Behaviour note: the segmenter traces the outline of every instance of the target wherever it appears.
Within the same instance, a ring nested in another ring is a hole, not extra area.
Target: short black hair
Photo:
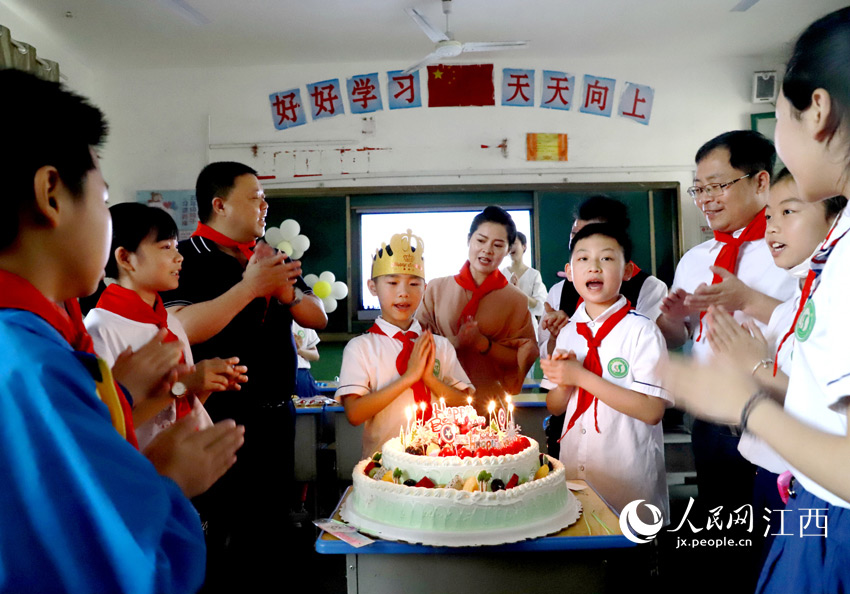
[[[212,202],[215,197],[226,198],[235,186],[236,178],[246,174],[257,175],[257,171],[247,165],[236,162],[223,162],[210,162],[200,173],[197,179],[195,193],[199,218],[202,223],[209,222],[212,212]]]
[[[572,239],[570,243],[570,252],[574,252],[578,242],[593,235],[601,235],[612,238],[623,248],[624,260],[627,264],[631,259],[632,251],[632,243],[625,228],[619,225],[607,223],[593,223],[586,225],[579,230]]]
[[[623,203],[606,195],[599,194],[590,197],[577,206],[574,212],[574,216],[575,220],[608,222],[617,225],[628,228],[630,221],[628,213],[628,207]]]
[[[483,211],[475,216],[472,222],[468,236],[468,241],[480,225],[486,222],[496,223],[505,226],[507,233],[508,247],[515,242],[517,232],[515,223],[509,213],[501,207],[492,205],[486,207]]]
[[[787,167],[782,167],[779,172],[775,175],[771,177],[770,185],[772,187],[790,178],[792,182],[794,180],[793,176],[790,171]]]
[[[836,197],[829,198],[822,201],[825,208],[825,214],[828,220],[832,219],[844,210],[848,203],[848,199],[843,196],[834,196]]]
[[[528,244],[526,235],[523,233],[517,230],[516,235],[516,239],[520,239],[519,240],[523,247],[527,247]]]
[[[809,25],[796,41],[792,55],[787,64],[782,85],[782,93],[792,106],[796,116],[811,105],[813,92],[819,88],[825,89],[830,95],[830,113],[825,125],[829,141],[833,139],[835,134],[843,129],[845,133],[850,132],[850,62],[847,58],[850,53],[850,7],[846,7],[828,14]],[[850,146],[846,153],[845,169],[850,171]]]
[[[826,220],[831,220],[843,210],[847,204],[847,199],[843,196],[836,196],[822,201],[825,211]],[[782,182],[789,180],[795,182],[793,175],[787,167],[783,167],[775,177],[771,179],[771,188]]]
[[[5,186],[1,204],[4,212],[0,220],[0,250],[9,247],[18,237],[21,214],[35,201],[33,183],[36,172],[44,166],[52,166],[56,168],[63,183],[76,198],[82,195],[86,175],[96,167],[90,149],[100,147],[105,139],[108,128],[103,113],[84,98],[68,90],[59,83],[46,81],[21,71],[3,68],[0,72],[0,157],[0,176]]]
[[[178,229],[174,220],[166,211],[140,203],[119,203],[109,208],[112,219],[112,239],[109,257],[105,270],[106,276],[117,279],[119,274],[119,269],[115,256],[115,252],[120,246],[130,252],[135,252],[143,240],[152,235],[157,242],[169,239],[178,239]]]
[[[721,134],[705,143],[696,153],[695,160],[697,165],[714,150],[723,148],[729,151],[729,160],[732,167],[749,175],[753,175],[765,170],[772,175],[775,164],[776,153],[773,142],[757,131],[749,130],[736,130]]]

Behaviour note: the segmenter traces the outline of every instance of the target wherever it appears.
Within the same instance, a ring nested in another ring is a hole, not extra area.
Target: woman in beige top
[[[498,206],[489,206],[473,219],[468,238],[468,259],[458,275],[434,279],[428,284],[417,317],[422,327],[449,339],[455,347],[460,362],[476,389],[476,407],[483,412],[492,398],[500,400],[507,394],[516,394],[521,391],[523,379],[539,355],[526,296],[516,287],[510,284],[498,268],[516,237],[515,225],[509,214]]]

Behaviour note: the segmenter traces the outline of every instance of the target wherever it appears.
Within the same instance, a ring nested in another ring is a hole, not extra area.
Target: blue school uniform
[[[173,480],[160,476],[151,463],[118,434],[111,424],[108,408],[96,397],[94,374],[98,374],[92,355],[76,353],[57,331],[37,315],[22,310],[0,309],[0,514],[0,592],[82,592],[185,593],[197,591],[203,581],[205,548],[198,515]]]

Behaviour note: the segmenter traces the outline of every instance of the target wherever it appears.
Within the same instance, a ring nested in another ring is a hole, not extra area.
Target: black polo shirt
[[[226,358],[236,356],[248,367],[248,381],[239,392],[214,392],[206,402],[206,407],[213,419],[233,418],[240,422],[246,413],[255,412],[259,408],[278,405],[287,402],[295,392],[296,350],[291,330],[292,317],[289,308],[274,299],[256,298],[241,311],[217,335],[202,343],[191,345],[195,361],[216,357]],[[179,243],[178,248],[184,258],[178,289],[161,294],[166,307],[197,304],[217,298],[241,281],[245,269],[236,258],[220,250],[213,241],[199,237],[193,237]],[[300,277],[297,285],[302,291],[310,292]]]

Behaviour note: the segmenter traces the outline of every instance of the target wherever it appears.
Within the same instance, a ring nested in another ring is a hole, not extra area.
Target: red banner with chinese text
[[[464,106],[480,106],[495,105],[495,96],[493,78],[493,65],[488,63],[483,65],[436,65],[427,67],[428,75],[429,107]]]

